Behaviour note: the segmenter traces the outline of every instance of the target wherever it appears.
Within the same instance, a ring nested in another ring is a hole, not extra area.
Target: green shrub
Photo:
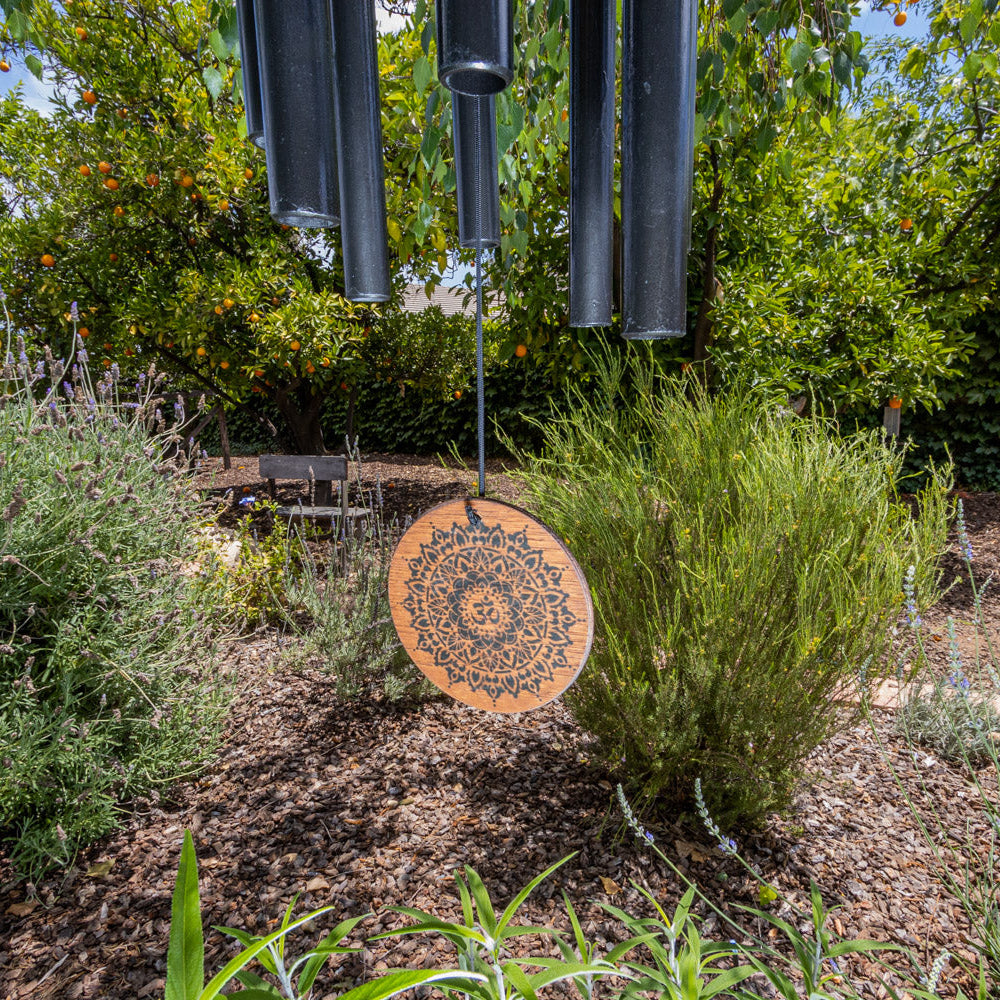
[[[842,698],[859,673],[868,684],[880,673],[890,631],[901,609],[903,572],[914,563],[918,594],[932,594],[947,526],[946,482],[940,474],[918,498],[918,518],[896,496],[901,457],[872,434],[840,439],[819,419],[800,419],[749,390],[734,389],[713,399],[696,382],[659,379],[645,364],[608,361],[588,396],[580,392],[568,414],[545,427],[546,447],[540,456],[521,455],[528,502],[571,547],[587,575],[595,603],[597,633],[589,664],[566,699],[582,726],[598,738],[604,756],[643,805],[689,801],[695,777],[701,777],[712,813],[729,826],[756,822],[788,803],[803,760],[845,719]]]
[[[141,379],[139,403],[122,403],[112,373],[93,386],[84,363],[64,372],[64,364],[51,358],[31,370],[22,349],[20,364],[7,364],[0,387],[0,529],[0,834],[23,871],[35,875],[50,865],[68,863],[77,848],[112,828],[120,800],[165,784],[191,769],[211,751],[211,731],[223,699],[205,663],[192,661],[191,650],[210,650],[203,592],[192,571],[182,572],[191,553],[192,492],[162,457],[162,442],[147,433],[160,422],[148,379]]]

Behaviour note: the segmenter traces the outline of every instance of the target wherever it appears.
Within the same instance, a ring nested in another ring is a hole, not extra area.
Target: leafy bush
[[[15,861],[29,874],[69,861],[77,848],[113,827],[119,800],[172,781],[209,753],[222,698],[210,671],[196,670],[189,651],[210,649],[202,593],[195,579],[179,570],[189,553],[192,494],[173,467],[163,462],[161,443],[147,433],[159,421],[149,378],[141,379],[139,403],[122,403],[114,374],[93,386],[85,364],[70,369],[50,357],[31,370],[23,350],[16,369],[9,355],[0,395],[0,767],[0,839],[11,845]]]
[[[903,571],[913,563],[919,593],[932,596],[947,525],[946,478],[939,474],[918,498],[919,518],[896,495],[901,457],[872,434],[839,439],[822,420],[797,418],[753,392],[736,388],[713,399],[693,380],[673,381],[655,376],[648,365],[607,360],[593,393],[578,392],[569,413],[545,426],[546,447],[538,457],[522,453],[524,485],[530,504],[572,548],[590,580],[598,628],[589,664],[566,699],[583,728],[598,737],[603,754],[643,806],[689,799],[694,779],[701,775],[709,807],[727,826],[754,822],[789,803],[798,768],[809,753],[843,722],[843,693],[860,673],[868,684],[880,673],[890,628],[901,609]]]

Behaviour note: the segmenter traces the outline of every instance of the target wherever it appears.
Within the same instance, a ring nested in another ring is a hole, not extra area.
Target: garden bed
[[[200,778],[177,788],[169,800],[136,802],[121,831],[85,851],[67,873],[36,886],[10,885],[11,866],[0,859],[0,998],[130,998],[162,995],[171,898],[184,828],[192,829],[199,857],[205,922],[264,931],[299,891],[299,911],[331,903],[340,917],[375,910],[363,927],[369,934],[404,922],[384,908],[403,904],[455,916],[454,869],[468,863],[480,871],[495,900],[506,901],[529,877],[572,851],[580,852],[532,895],[523,916],[535,924],[564,918],[560,890],[567,890],[591,938],[611,940],[622,932],[598,905],[607,902],[639,915],[648,907],[632,882],[674,901],[681,882],[657,856],[623,830],[612,779],[589,762],[588,744],[559,702],[522,717],[487,716],[442,699],[411,706],[346,705],[335,698],[333,681],[314,666],[296,664],[294,646],[275,634],[261,634],[231,646],[242,684],[217,764]],[[791,900],[803,904],[813,879],[830,906],[841,905],[832,922],[836,932],[906,945],[928,968],[943,948],[970,959],[964,916],[935,875],[935,861],[867,724],[850,727],[813,753],[794,814],[774,821],[765,833],[738,840],[742,854]],[[947,826],[961,836],[982,834],[983,819],[966,776],[928,752],[914,755],[894,733],[892,712],[877,710],[874,728],[901,780],[917,799],[923,781]],[[387,513],[401,518],[468,490],[471,474],[427,460],[370,456],[361,473],[368,486],[380,477]],[[653,826],[658,846],[715,901],[759,905],[756,885],[696,827]],[[319,980],[316,996],[335,995],[334,986],[381,968],[444,962],[439,939],[407,938],[372,943]],[[997,569],[1000,504],[995,494],[965,497],[967,521],[981,580]],[[929,636],[944,635],[946,615],[968,616],[968,588],[956,588],[926,617]],[[262,489],[253,461],[240,459],[221,487]],[[234,949],[229,939],[208,930],[206,966],[214,971]],[[489,482],[503,499],[515,497],[510,483],[497,474]],[[999,608],[987,591],[985,619],[994,634]],[[946,659],[946,642],[930,639],[932,657]],[[958,620],[959,643],[971,644],[971,632]],[[958,974],[954,964],[944,970],[945,987]],[[731,936],[715,924],[715,937]]]

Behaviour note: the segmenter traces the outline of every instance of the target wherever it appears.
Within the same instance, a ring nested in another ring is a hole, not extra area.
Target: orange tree
[[[237,406],[258,393],[277,407],[301,451],[323,449],[320,411],[327,394],[365,378],[367,334],[377,315],[342,298],[337,233],[287,229],[268,217],[264,156],[244,141],[234,8],[217,0],[201,0],[163,5],[147,0],[74,0],[62,6],[36,0],[29,14],[7,18],[2,42],[36,49],[55,88],[52,113],[44,116],[27,109],[15,94],[0,104],[0,152],[8,211],[0,222],[6,251],[0,276],[16,324],[66,353],[71,343],[70,303],[77,300],[87,349],[98,364],[137,368],[154,360]],[[391,95],[409,86],[409,74],[384,59],[390,231],[397,284],[408,261],[411,275],[427,278],[447,265],[442,215],[417,166],[422,129]],[[452,371],[431,371],[423,380],[451,385]]]

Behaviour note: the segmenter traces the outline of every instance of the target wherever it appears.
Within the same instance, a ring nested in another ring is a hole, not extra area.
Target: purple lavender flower
[[[79,314],[77,301],[73,300],[70,306],[70,310],[71,318],[73,322],[79,322],[80,318]]]
[[[81,347],[78,352],[78,357],[82,363],[87,363],[89,360],[89,355],[85,348]]]

